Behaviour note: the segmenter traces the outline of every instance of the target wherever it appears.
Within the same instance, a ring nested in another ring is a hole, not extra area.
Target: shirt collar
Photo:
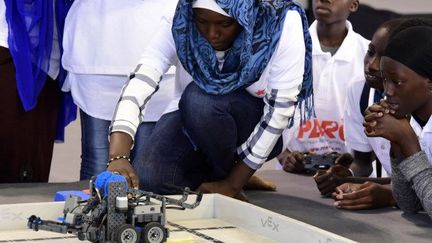
[[[410,124],[414,131],[417,135],[418,136],[420,136],[421,133],[431,133],[432,131],[432,118],[430,117],[428,121],[424,127],[423,126],[423,130],[416,120],[412,117],[411,116],[410,123]]]
[[[336,60],[344,61],[348,62],[352,61],[355,56],[355,51],[353,51],[353,47],[356,43],[355,36],[356,33],[353,30],[352,25],[347,19],[346,25],[348,32],[338,50],[333,57]],[[330,56],[329,52],[323,52],[319,43],[317,32],[317,21],[315,20],[310,27],[309,30],[311,36],[313,47],[312,56]]]

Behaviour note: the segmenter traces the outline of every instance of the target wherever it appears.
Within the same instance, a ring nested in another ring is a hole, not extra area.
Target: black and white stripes
[[[141,115],[151,97],[158,89],[158,83],[162,75],[155,72],[149,72],[149,70],[140,65],[138,65],[134,73],[131,74],[129,79],[124,86],[118,103],[114,112],[112,122],[110,128],[110,133],[118,131],[128,133],[133,140],[138,127],[142,121],[142,117]],[[149,77],[153,75],[153,78]]]
[[[288,126],[289,120],[293,116],[295,108],[296,97],[299,91],[297,87],[290,89],[275,89],[267,90],[267,94],[264,98],[265,105],[264,109],[264,113],[261,120],[255,128],[253,133],[245,143],[239,147],[237,151],[241,159],[250,167],[254,169],[260,168],[267,158],[282,133]]]

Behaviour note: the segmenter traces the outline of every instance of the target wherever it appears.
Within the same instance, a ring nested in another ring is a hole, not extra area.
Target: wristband
[[[108,162],[107,163],[107,167],[109,166],[111,162],[122,159],[126,159],[130,164],[131,162],[131,160],[129,156],[124,155],[122,156],[118,156],[110,158]]]

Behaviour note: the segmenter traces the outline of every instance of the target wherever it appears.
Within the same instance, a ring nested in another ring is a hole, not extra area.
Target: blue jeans
[[[150,138],[151,145],[147,151],[147,156],[136,166],[142,189],[164,194],[179,193],[175,190],[164,185],[169,184],[183,187],[185,186],[195,189],[203,182],[220,180],[227,177],[238,159],[236,148],[246,141],[259,121],[263,113],[264,103],[262,99],[253,97],[244,90],[240,90],[224,95],[210,95],[201,90],[195,83],[191,83],[185,90],[180,101],[179,110],[165,115],[158,121]],[[281,137],[268,158],[273,158],[281,152],[282,146],[282,139]]]
[[[80,110],[81,128],[81,150],[82,148],[80,178],[81,180],[90,179],[93,175],[97,175],[106,170],[106,165],[109,159],[109,144],[108,140],[109,132],[109,128],[111,121],[95,118]],[[131,152],[131,158],[133,162],[137,158],[141,158],[145,153],[144,151],[147,146],[148,140],[156,123],[154,122],[143,122],[139,127],[135,137],[134,148]]]

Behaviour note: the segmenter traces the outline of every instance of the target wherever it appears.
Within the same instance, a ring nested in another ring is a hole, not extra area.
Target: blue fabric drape
[[[56,10],[56,14],[54,17],[54,1],[50,0],[5,0],[6,10],[6,19],[9,27],[8,40],[9,50],[13,59],[16,71],[16,79],[18,92],[25,111],[29,111],[35,107],[37,103],[37,98],[45,84],[47,76],[45,71],[49,69],[49,63],[53,44],[54,20],[58,21],[57,22],[58,41],[61,45],[64,22],[67,13],[73,2],[72,0],[56,0],[55,4]],[[64,140],[64,127],[76,118],[76,107],[72,101],[70,93],[62,93],[62,103],[59,114],[56,140]],[[59,88],[63,84],[65,76],[64,70],[61,67],[59,79]]]
[[[71,92],[61,92],[61,104],[57,122],[57,126],[56,141],[64,141],[64,129],[68,124],[76,119],[77,115],[77,108],[73,101],[72,97]],[[56,22],[57,26],[58,38],[61,56],[62,56],[63,52],[63,47],[61,44],[63,40],[64,23],[68,12],[73,3],[73,0],[57,0],[56,5]],[[60,65],[60,70],[58,80],[59,85],[60,89],[63,85],[67,74],[62,65]]]
[[[298,104],[302,113],[302,118],[309,118],[313,113],[312,66],[311,54],[312,50],[312,42],[308,30],[307,18],[301,6],[297,2],[286,0],[263,1],[249,0],[215,0],[219,6],[237,21],[244,28],[225,55],[225,61],[223,69],[219,70],[215,52],[209,43],[198,31],[194,21],[192,8],[193,0],[179,0],[173,24],[172,31],[175,42],[178,57],[183,66],[193,78],[197,85],[208,93],[217,95],[229,93],[240,88],[244,88],[258,80],[269,62],[281,35],[287,10],[297,10],[302,18],[305,43],[306,48],[304,74],[302,88],[298,97]]]

